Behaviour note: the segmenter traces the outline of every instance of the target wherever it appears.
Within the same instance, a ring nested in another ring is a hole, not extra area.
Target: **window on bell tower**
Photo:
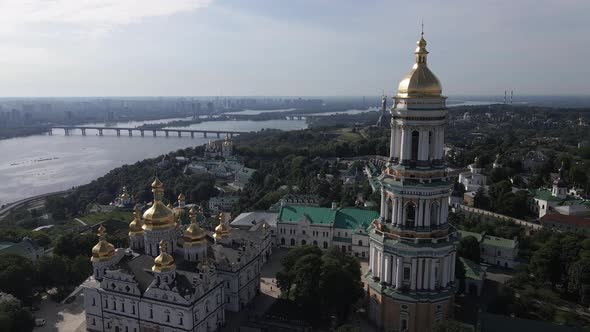
[[[414,131],[412,132],[411,145],[411,160],[414,161],[418,160],[419,142],[419,136],[420,136],[418,131]]]

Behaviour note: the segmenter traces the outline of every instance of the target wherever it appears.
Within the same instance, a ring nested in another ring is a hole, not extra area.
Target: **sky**
[[[399,82],[414,62],[413,53],[422,21],[429,52],[429,66],[441,81],[445,95],[500,95],[507,89],[522,95],[590,95],[590,45],[588,41],[590,0],[431,0],[417,1],[366,0],[0,0],[0,97],[72,96],[350,96],[394,94]]]

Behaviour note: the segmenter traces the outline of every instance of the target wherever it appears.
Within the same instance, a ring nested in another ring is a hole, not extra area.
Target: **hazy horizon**
[[[450,2],[429,1],[404,3],[373,0],[293,0],[286,2],[267,0],[56,0],[8,0],[0,3],[0,95],[7,98],[62,97],[201,97],[212,96],[277,97],[283,96],[334,97],[376,96],[383,91],[390,96],[395,93],[399,82],[412,65],[414,47],[420,33],[420,22],[424,20],[430,67],[442,82],[444,95],[461,97],[501,96],[505,90],[514,90],[515,96],[589,96],[590,92],[586,79],[590,71],[585,59],[590,58],[590,46],[585,42],[590,23],[586,18],[590,2],[580,0],[558,1],[496,1],[492,4],[461,0]]]

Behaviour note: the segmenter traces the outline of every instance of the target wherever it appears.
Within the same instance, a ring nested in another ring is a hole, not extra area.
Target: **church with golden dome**
[[[369,226],[369,271],[364,277],[369,305],[368,316],[379,328],[388,331],[405,331],[410,332],[431,331],[436,322],[446,319],[451,314],[454,298],[456,253],[458,241],[456,231],[448,222],[448,202],[454,182],[443,162],[444,133],[448,119],[448,113],[440,82],[427,65],[427,43],[422,32],[414,53],[415,63],[409,72],[399,83],[397,95],[393,99],[391,111],[390,154],[386,168],[378,179],[381,185],[380,217]]]
[[[93,274],[83,284],[87,331],[135,332],[146,331],[215,331],[225,325],[225,311],[239,312],[259,293],[261,268],[271,254],[272,242],[271,232],[265,226],[253,231],[234,229],[229,225],[225,212],[217,216],[218,224],[212,232],[204,229],[200,223],[205,219],[201,210],[194,204],[186,204],[184,195],[180,193],[176,206],[167,205],[163,203],[164,185],[157,177],[152,183],[153,201],[144,212],[135,210],[128,230],[129,248],[117,248],[107,241],[107,230],[102,225],[97,229],[98,241],[92,250]],[[187,226],[179,221],[185,214],[190,222]]]

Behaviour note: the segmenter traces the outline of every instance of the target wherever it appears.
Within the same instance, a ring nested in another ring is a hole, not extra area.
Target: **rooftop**
[[[461,257],[460,258],[465,268],[466,272],[466,278],[474,280],[483,280],[485,277],[485,270],[478,264],[468,259]]]
[[[285,222],[298,222],[306,218],[311,224],[322,225],[332,225],[336,228],[343,229],[350,229],[367,228],[374,219],[378,218],[379,214],[377,211],[352,208],[333,209],[324,207],[304,206],[298,205],[296,206],[286,206],[282,207],[279,213],[278,220]]]
[[[548,213],[541,218],[540,221],[541,224],[549,222],[553,223],[557,223],[569,225],[579,227],[590,227],[590,218],[570,215],[565,215],[557,213]]]
[[[466,231],[458,230],[461,238],[468,236],[472,236],[476,238],[479,242],[484,244],[493,246],[506,248],[511,249],[516,247],[516,241],[511,239],[507,239],[489,235]],[[482,240],[483,237],[483,242]]]

